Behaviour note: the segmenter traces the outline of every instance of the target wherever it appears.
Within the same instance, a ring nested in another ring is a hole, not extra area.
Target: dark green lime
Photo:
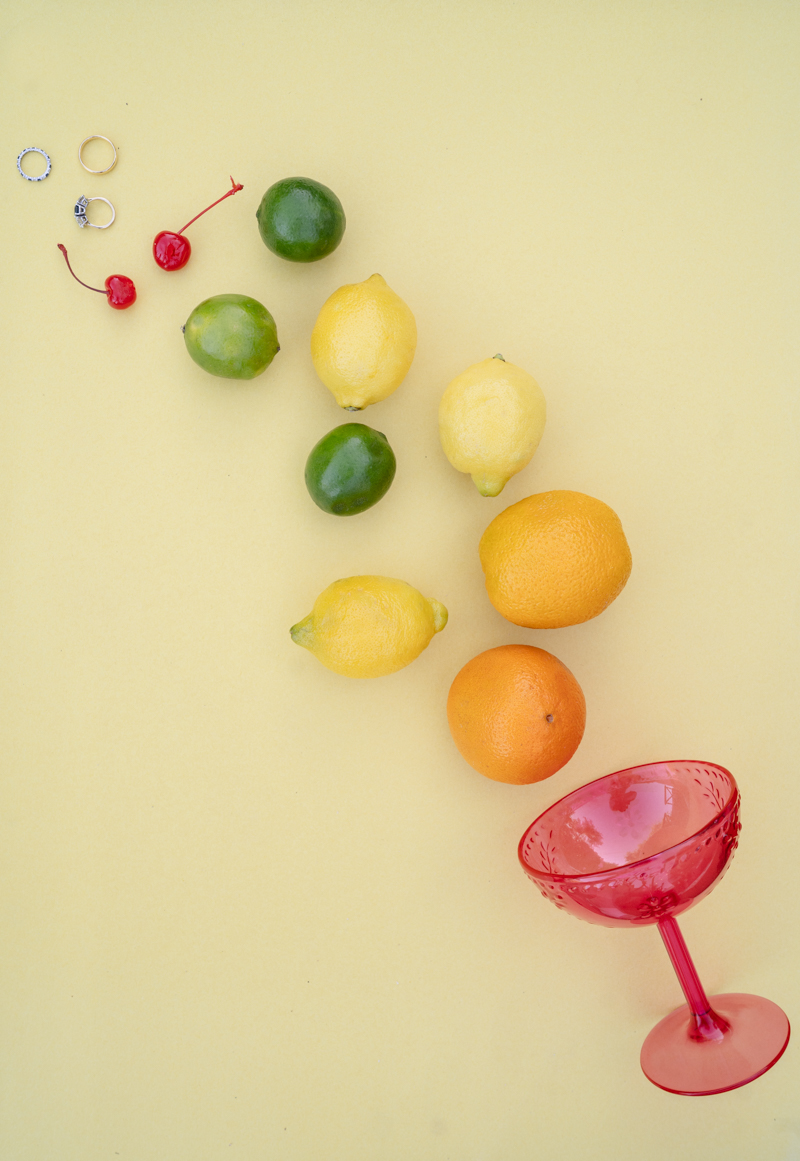
[[[384,434],[359,423],[349,423],[336,427],[321,439],[311,451],[306,464],[305,479],[308,490],[315,503],[323,510],[332,514],[345,516],[362,512],[376,503],[385,495],[393,480],[396,468],[395,456]]]
[[[337,196],[326,186],[309,178],[295,177],[285,179],[272,185],[263,196],[256,215],[261,236],[268,248],[281,257],[295,262],[311,262],[323,258],[334,251],[343,237],[346,222],[343,208]]]

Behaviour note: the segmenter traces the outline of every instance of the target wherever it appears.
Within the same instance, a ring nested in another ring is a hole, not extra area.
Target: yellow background
[[[785,1],[341,0],[28,3],[4,6],[2,180],[2,814],[2,1108],[0,1155],[9,1161],[320,1161],[673,1161],[800,1159],[798,1044],[767,1075],[740,1091],[698,1100],[667,1095],[644,1080],[637,1057],[647,1030],[682,999],[656,930],[610,931],[567,918],[544,901],[517,867],[516,843],[529,821],[573,786],[626,765],[674,757],[714,760],[732,769],[743,793],[743,836],[729,875],[682,923],[707,990],[763,993],[800,1019],[797,859],[797,220],[799,7]],[[418,318],[418,355],[402,388],[363,417],[389,437],[400,466],[387,498],[354,520],[318,511],[304,490],[303,464],[315,441],[346,418],[313,373],[307,341],[318,310],[333,289],[380,271]],[[476,549],[481,530],[510,502],[553,487],[588,491],[618,511],[632,547],[635,568],[624,594],[595,621],[536,634],[510,625],[488,604]],[[588,699],[587,735],[571,763],[546,783],[518,788],[488,782],[463,763],[449,736],[443,705],[455,672],[478,651],[515,640],[545,646],[572,668]],[[332,579],[365,572],[401,577],[449,607],[450,625],[407,670],[362,682],[334,676],[289,640],[288,630]],[[437,400],[456,373],[498,351],[536,376],[548,401],[548,424],[537,457],[495,500],[486,500],[444,460],[437,437]],[[187,357],[179,327],[200,300],[223,291],[253,295],[275,314],[282,350],[264,376],[245,384],[209,377]],[[297,173],[327,183],[344,202],[348,231],[335,255],[308,267],[279,261],[259,240],[254,211],[271,182]],[[226,190],[230,173],[245,189],[190,227],[191,264],[167,275],[151,259],[153,235],[179,226]],[[55,243],[66,243],[79,278],[98,287],[111,272],[133,277],[140,300],[118,313],[70,279]],[[117,169],[99,178],[79,169],[76,146],[94,132],[119,145]],[[111,199],[118,219],[109,231],[76,229],[71,206],[80,193]],[[50,152],[53,172],[41,185],[21,181],[13,159],[28,144]]]

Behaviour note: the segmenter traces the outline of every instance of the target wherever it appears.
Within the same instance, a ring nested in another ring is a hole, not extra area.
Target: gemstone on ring
[[[95,197],[87,198],[84,194],[75,202],[73,211],[76,222],[82,229],[86,226],[99,229],[106,229],[114,222],[116,214],[114,207],[110,201],[103,197]],[[101,224],[90,221],[87,216],[88,204],[93,201],[103,201],[109,208],[111,212],[111,218],[108,222]]]

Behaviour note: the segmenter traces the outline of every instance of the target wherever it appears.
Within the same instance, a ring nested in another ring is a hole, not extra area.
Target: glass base
[[[641,1066],[649,1081],[667,1091],[682,1095],[710,1095],[727,1091],[748,1083],[764,1073],[780,1058],[788,1044],[790,1029],[788,1018],[778,1006],[765,998],[744,994],[723,994],[709,998],[713,1011],[731,1026],[715,1040],[693,1040],[689,1034],[694,1028],[694,1020],[688,1005],[684,1005],[660,1021],[647,1036],[641,1050]]]

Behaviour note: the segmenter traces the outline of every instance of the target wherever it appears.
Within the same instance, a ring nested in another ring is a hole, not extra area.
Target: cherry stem
[[[102,294],[107,295],[108,293],[105,289],[94,288],[83,282],[75,275],[68,258],[66,247],[62,244],[57,244],[57,248],[62,252],[69,270],[73,277],[77,281],[86,288]]]
[[[200,217],[222,201],[243,189],[242,185],[234,182],[234,179],[231,177],[232,188],[224,195],[190,220],[178,233],[181,234],[195,221]]]

